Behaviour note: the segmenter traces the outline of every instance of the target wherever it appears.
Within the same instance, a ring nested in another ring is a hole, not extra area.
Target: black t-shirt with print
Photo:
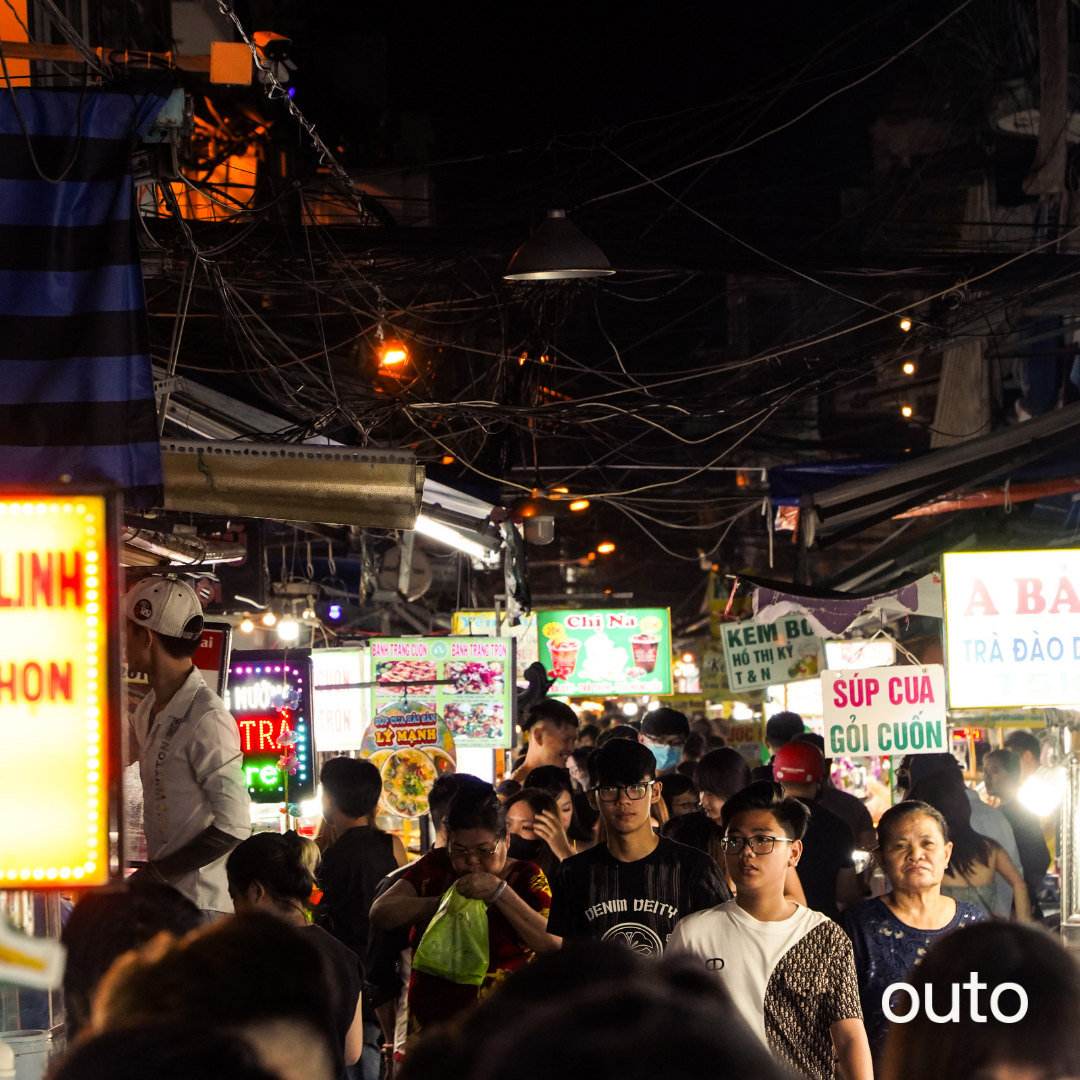
[[[701,851],[660,836],[656,849],[643,859],[625,863],[614,858],[603,843],[563,861],[553,884],[548,933],[565,938],[586,938],[620,941],[641,954],[661,955],[677,922],[688,914],[720,904],[731,898],[730,890],[715,861]]]

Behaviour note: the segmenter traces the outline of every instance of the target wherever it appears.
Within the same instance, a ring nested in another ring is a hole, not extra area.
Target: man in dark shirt
[[[794,742],[805,742],[815,746],[823,754],[825,770],[818,801],[828,810],[843,820],[852,832],[858,850],[871,853],[877,846],[876,833],[872,817],[865,803],[855,796],[834,786],[831,780],[832,760],[825,756],[824,738],[815,732],[805,732],[795,737]]]
[[[782,784],[786,793],[800,800],[811,809],[810,822],[803,840],[803,856],[797,868],[809,908],[835,919],[839,916],[840,905],[849,906],[862,899],[862,891],[855,872],[853,858],[854,838],[846,823],[823,806],[819,800],[825,765],[822,753],[812,744],[792,741],[781,747],[774,758],[773,769],[776,782]]]
[[[776,755],[779,749],[805,730],[805,725],[801,716],[793,712],[784,711],[771,716],[766,723],[765,744],[773,756],[767,764],[753,769],[753,780],[761,780],[774,781],[773,769]]]
[[[361,957],[366,953],[369,934],[368,913],[374,898],[375,887],[384,876],[406,861],[404,848],[397,836],[375,829],[372,823],[382,788],[380,771],[368,761],[339,756],[326,762],[320,774],[324,819],[335,830],[336,840],[324,853],[318,873],[319,886],[323,894],[316,910],[316,921]]]
[[[584,938],[620,941],[641,954],[660,955],[679,918],[730,900],[731,893],[715,861],[702,852],[653,833],[649,808],[661,797],[661,782],[656,780],[656,759],[643,744],[614,738],[590,756],[590,802],[598,810],[606,828],[607,841],[564,861],[553,883],[548,932],[565,939]]]
[[[988,793],[999,800],[999,808],[1012,827],[1020,858],[1022,871],[1032,905],[1032,914],[1041,918],[1037,897],[1050,862],[1050,854],[1037,816],[1019,801],[1018,794],[1022,778],[1022,763],[1018,753],[1007,749],[996,749],[987,754],[983,764],[985,785]]]

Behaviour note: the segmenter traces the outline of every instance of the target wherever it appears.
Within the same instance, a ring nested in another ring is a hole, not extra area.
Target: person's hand
[[[561,861],[572,856],[574,852],[564,827],[558,817],[549,811],[541,811],[535,815],[534,826],[534,831],[537,836],[545,841],[557,858]]]
[[[155,867],[150,863],[147,864],[137,869],[126,879],[128,883],[143,884],[151,883],[156,884],[167,884],[166,880]]]
[[[479,899],[486,902],[490,901],[495,891],[503,881],[495,875],[480,871],[466,874],[459,878],[456,883],[456,887],[459,893],[469,899]]]

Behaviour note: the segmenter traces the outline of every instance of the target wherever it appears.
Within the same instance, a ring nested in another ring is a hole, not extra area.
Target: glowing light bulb
[[[915,364],[911,362],[908,362],[904,364],[902,369],[904,374],[909,375],[913,375],[915,372]]]
[[[911,319],[905,317],[900,320],[899,326],[902,331],[907,332],[912,328],[912,323]]]
[[[250,618],[244,618],[239,627],[242,632],[247,633],[251,633],[254,629],[254,624]]]
[[[616,550],[616,546],[613,542],[605,541],[597,545],[597,552],[600,554],[610,554]]]
[[[588,499],[578,499],[569,503],[569,508],[571,511],[578,512],[589,509],[590,503]]]
[[[408,351],[403,342],[396,338],[387,338],[378,344],[377,353],[381,366],[395,366],[406,362],[409,357]]]
[[[911,406],[906,405],[901,408],[901,412],[902,416],[906,418],[910,418],[913,414],[913,410]]]
[[[284,641],[294,641],[298,639],[299,635],[299,625],[292,617],[282,618],[277,627],[277,632],[280,639]]]
[[[264,626],[268,627],[272,627],[277,623],[277,618],[273,612],[268,611],[263,615],[261,620]]]

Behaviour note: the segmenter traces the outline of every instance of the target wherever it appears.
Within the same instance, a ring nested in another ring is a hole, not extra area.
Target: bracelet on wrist
[[[501,897],[507,886],[507,882],[503,879],[496,888],[491,897],[487,902],[489,906],[495,904]]]

